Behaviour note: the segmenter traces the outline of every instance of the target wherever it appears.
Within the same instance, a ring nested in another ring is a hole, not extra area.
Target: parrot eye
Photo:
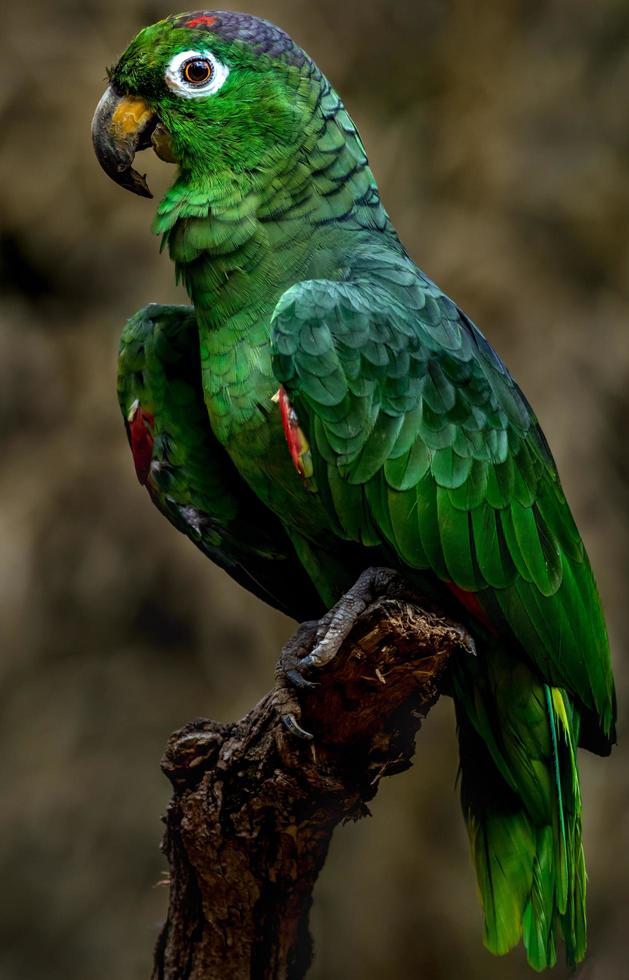
[[[183,63],[181,70],[183,80],[195,85],[200,85],[206,83],[211,79],[213,72],[213,67],[211,62],[207,59],[191,59]]]
[[[175,93],[186,98],[193,98],[211,95],[217,92],[228,78],[229,68],[220,62],[208,51],[185,51],[173,56],[166,69],[165,76],[166,85]]]

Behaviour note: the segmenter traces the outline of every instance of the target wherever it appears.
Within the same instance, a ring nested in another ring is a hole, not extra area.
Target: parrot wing
[[[241,477],[211,431],[202,392],[196,318],[191,308],[152,305],[140,311],[126,323],[121,339],[118,372],[118,394],[137,473],[158,509],[209,557],[241,585],[287,615],[301,620],[319,615],[324,609],[281,523],[258,500]]]
[[[407,568],[431,571],[466,602],[466,594],[500,632],[507,631],[525,651],[548,683],[568,689],[593,715],[594,729],[603,731],[597,749],[605,752],[613,735],[614,698],[608,641],[600,603],[585,549],[568,507],[549,448],[529,404],[488,342],[462,311],[413,265],[405,254],[371,248],[353,256],[351,271],[340,281],[312,280],[293,285],[279,300],[271,323],[275,375],[287,394],[309,442],[317,485],[347,538],[367,544],[387,542]]]

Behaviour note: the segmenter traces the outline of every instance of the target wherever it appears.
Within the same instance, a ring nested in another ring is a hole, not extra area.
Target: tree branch
[[[170,864],[169,914],[156,947],[153,980],[302,980],[312,960],[312,942],[307,925],[314,885],[325,859],[335,825],[364,815],[382,777],[406,770],[411,764],[416,733],[431,706],[436,702],[449,655],[464,644],[462,628],[399,598],[383,598],[361,614],[334,660],[319,673],[320,686],[299,693],[302,725],[315,735],[313,743],[298,739],[284,729],[277,706],[285,694],[280,683],[241,720],[227,725],[198,719],[172,735],[161,767],[173,785],[174,795],[167,812],[163,848]]]

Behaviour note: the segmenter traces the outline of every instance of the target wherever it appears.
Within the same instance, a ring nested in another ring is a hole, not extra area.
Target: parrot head
[[[97,158],[107,174],[121,186],[143,196],[152,197],[145,178],[132,168],[136,151],[152,147],[161,158],[178,164],[181,172],[201,183],[210,176],[255,174],[271,158],[292,153],[303,138],[304,119],[313,112],[313,93],[320,84],[321,75],[302,50],[280,29],[259,17],[231,12],[205,11],[172,16],[140,31],[109,74],[109,84],[96,109],[92,125],[92,135]]]

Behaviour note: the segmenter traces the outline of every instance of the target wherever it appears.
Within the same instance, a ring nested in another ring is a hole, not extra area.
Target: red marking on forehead
[[[201,26],[209,28],[215,24],[217,19],[216,16],[205,15],[201,15],[185,23],[185,28],[193,28]]]

